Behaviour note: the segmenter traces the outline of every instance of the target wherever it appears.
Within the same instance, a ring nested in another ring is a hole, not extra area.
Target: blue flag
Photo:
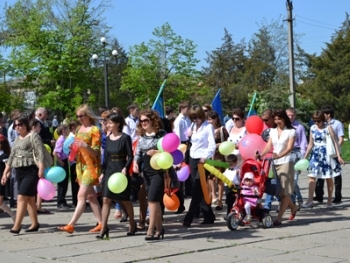
[[[220,95],[221,89],[219,89],[216,94],[211,104],[213,110],[217,112],[221,121],[222,124],[224,124],[223,119],[223,113],[221,100]]]
[[[253,97],[250,107],[249,111],[247,115],[247,118],[254,115],[257,115],[257,110],[254,108],[257,96],[257,95],[256,91],[253,96]]]
[[[160,117],[163,118],[165,117],[164,102],[163,95],[163,91],[165,87],[166,79],[165,79],[162,84],[160,88],[157,96],[153,104],[152,109],[153,110],[157,111]]]

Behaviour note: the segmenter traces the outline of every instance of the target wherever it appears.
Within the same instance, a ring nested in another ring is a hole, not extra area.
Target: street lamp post
[[[107,44],[105,36],[104,38],[103,36],[100,40],[104,48],[104,56],[103,60],[104,70],[104,82],[105,100],[105,105],[108,109],[109,107],[109,97],[108,78],[108,64],[113,63],[106,60],[106,46]],[[93,54],[92,57],[93,62],[96,64],[97,64],[98,56],[97,54]],[[118,52],[117,50],[113,50],[112,53],[112,55],[116,58],[118,54]]]

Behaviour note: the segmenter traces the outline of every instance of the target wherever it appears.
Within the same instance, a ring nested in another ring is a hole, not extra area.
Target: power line
[[[301,23],[317,27],[322,28],[329,30],[335,31],[337,29],[333,28],[330,28],[317,25],[301,21],[296,19],[296,21]]]
[[[330,26],[334,27],[338,27],[334,25],[321,22],[319,22],[319,21],[307,18],[297,15],[297,17],[301,17],[300,18],[304,19],[318,23]]]

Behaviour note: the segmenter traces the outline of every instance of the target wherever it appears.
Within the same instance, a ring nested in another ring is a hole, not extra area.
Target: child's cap
[[[253,180],[254,178],[254,177],[253,173],[249,172],[248,172],[244,174],[244,178],[242,179],[248,179]]]

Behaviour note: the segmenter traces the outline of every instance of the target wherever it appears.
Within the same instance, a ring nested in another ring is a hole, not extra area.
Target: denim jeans
[[[291,195],[291,198],[293,203],[300,202],[300,203],[303,202],[303,197],[302,197],[298,183],[298,180],[300,173],[301,172],[296,170],[294,176],[294,194]],[[298,162],[299,160],[303,158],[300,149],[296,148],[294,148],[291,154],[294,164]]]

